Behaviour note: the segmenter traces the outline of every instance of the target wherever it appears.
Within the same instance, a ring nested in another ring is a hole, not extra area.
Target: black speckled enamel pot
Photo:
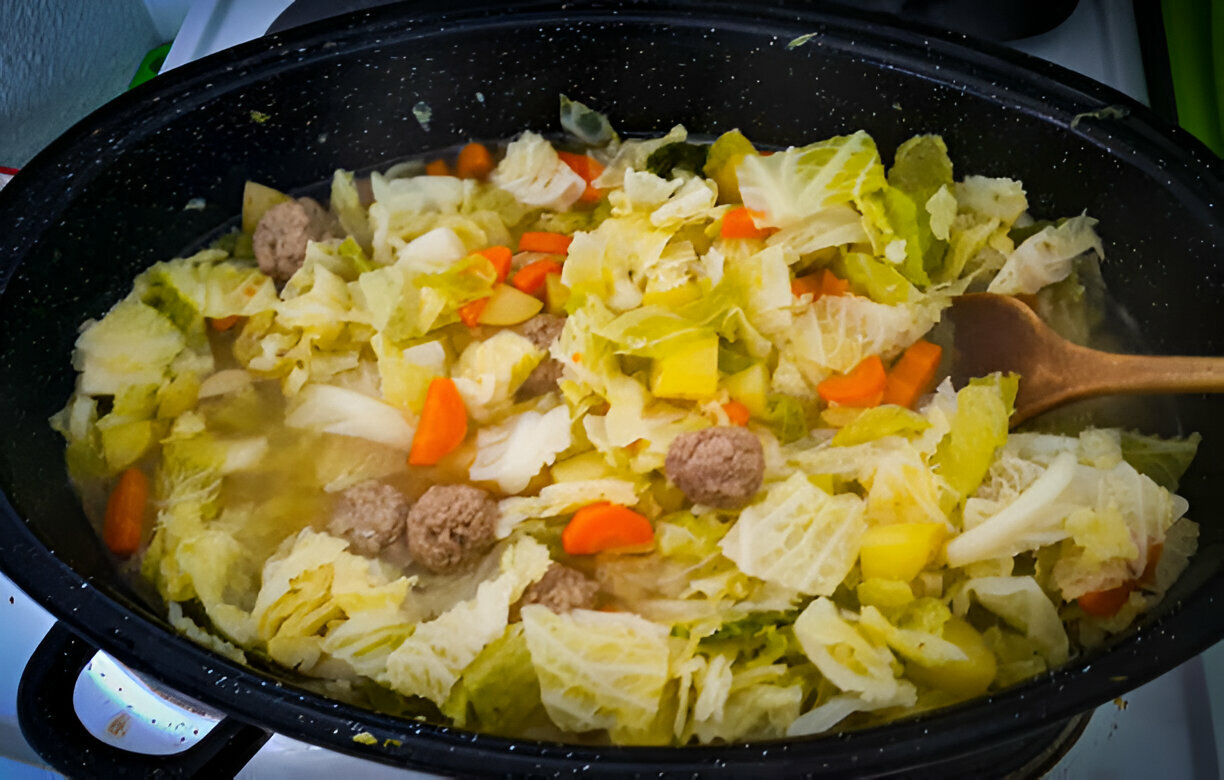
[[[359,169],[473,138],[498,139],[526,128],[554,131],[558,92],[604,108],[622,131],[660,133],[679,121],[695,132],[716,133],[733,127],[766,144],[800,143],[860,128],[870,130],[886,155],[914,132],[942,132],[959,170],[1021,178],[1037,214],[1091,213],[1108,248],[1104,275],[1155,353],[1224,355],[1224,226],[1224,165],[1195,141],[1116,92],[1066,71],[1008,51],[921,29],[897,29],[874,17],[812,10],[809,4],[746,9],[715,1],[620,5],[532,4],[515,11],[416,4],[329,21],[236,48],[176,70],[109,104],[49,146],[0,195],[0,428],[5,434],[0,456],[0,564],[9,576],[62,621],[28,671],[21,707],[28,736],[47,758],[72,775],[223,772],[241,765],[270,730],[375,760],[452,773],[887,774],[920,767],[945,776],[966,770],[994,774],[1010,740],[1042,731],[1165,672],[1223,637],[1224,423],[1220,402],[1193,395],[1175,400],[1182,427],[1204,434],[1200,455],[1182,487],[1202,528],[1202,550],[1158,612],[1104,650],[1002,694],[885,727],[831,737],[687,749],[599,748],[508,741],[380,715],[307,693],[272,675],[238,666],[172,633],[160,613],[126,588],[79,508],[63,468],[62,443],[46,422],[68,397],[74,376],[68,359],[79,322],[100,315],[119,298],[136,272],[183,249],[239,211],[242,183],[249,178],[293,188],[326,180],[336,167]],[[80,726],[53,697],[91,652],[90,643],[159,681],[230,714],[225,726],[176,764],[136,758],[85,740]],[[1073,118],[1112,103],[1124,107],[1123,119]],[[941,762],[970,756],[978,769],[954,770]],[[429,122],[414,119],[414,107],[428,106]],[[375,736],[371,746],[352,741],[362,731]]]

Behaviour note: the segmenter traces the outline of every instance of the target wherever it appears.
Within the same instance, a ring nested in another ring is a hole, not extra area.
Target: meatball
[[[375,556],[402,536],[410,507],[408,499],[394,487],[374,480],[370,480],[351,487],[343,492],[328,525],[328,531],[333,535],[347,539],[351,550],[361,555]]]
[[[518,399],[523,400],[542,395],[557,389],[557,385],[564,373],[564,365],[553,357],[546,357],[531,373],[524,381],[517,391]],[[547,351],[563,330],[565,322],[565,317],[545,314],[535,316],[514,328],[515,332],[531,341],[537,347]]]
[[[764,472],[764,451],[757,437],[745,428],[730,426],[716,426],[678,436],[669,447],[665,463],[666,473],[675,485],[693,502],[722,509],[735,509],[746,505],[761,486]]]
[[[565,324],[565,318],[560,316],[545,314],[539,314],[512,328],[515,332],[531,341],[537,347],[544,350],[548,350],[554,341],[560,336]]]
[[[407,539],[409,550],[414,560],[429,570],[440,573],[454,570],[477,558],[491,548],[495,541],[494,534],[498,512],[496,503],[486,491],[467,485],[436,485],[429,488],[411,509],[407,517]]]
[[[519,605],[540,604],[557,613],[562,613],[577,609],[589,609],[594,607],[599,589],[598,583],[576,570],[554,562],[540,580],[527,587]]]
[[[321,241],[332,237],[332,221],[328,212],[313,199],[302,198],[278,204],[269,209],[259,221],[252,239],[253,247],[260,270],[280,282],[288,280],[303,264],[308,241]]]
[[[558,389],[558,384],[564,373],[564,365],[556,359],[549,357],[536,366],[519,387],[517,391],[518,400],[525,400],[547,394]]]

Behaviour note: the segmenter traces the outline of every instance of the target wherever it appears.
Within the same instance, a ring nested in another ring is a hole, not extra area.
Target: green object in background
[[[142,60],[128,87],[129,90],[134,88],[154,77],[159,73],[171,48],[171,43],[166,43],[149,51]]]
[[[1166,0],[1160,5],[1165,29],[1178,123],[1202,141],[1218,155],[1224,156],[1224,5],[1214,0]]]

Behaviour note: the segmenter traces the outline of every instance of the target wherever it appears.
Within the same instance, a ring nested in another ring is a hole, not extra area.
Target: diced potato
[[[702,293],[700,286],[694,281],[690,281],[667,289],[653,289],[649,281],[642,300],[642,305],[655,305],[670,309],[676,309],[700,298]]]
[[[599,451],[591,450],[557,462],[551,468],[551,475],[554,482],[567,482],[593,480],[606,478],[612,475],[613,470]]]
[[[864,533],[860,554],[863,579],[880,578],[898,580],[905,582],[913,580],[926,565],[933,560],[944,539],[945,527],[938,523],[901,523],[872,526]]]
[[[570,296],[569,288],[562,283],[560,274],[551,273],[545,276],[545,293],[546,309],[549,314],[561,316],[565,314],[565,306]]]
[[[732,399],[739,401],[747,407],[752,415],[758,417],[764,417],[768,411],[767,407],[768,403],[767,398],[770,385],[770,376],[765,364],[757,363],[748,368],[728,377],[724,381],[724,385]]]
[[[291,196],[272,188],[253,181],[247,181],[244,187],[242,217],[242,231],[249,234],[254,232],[260,220],[269,209],[281,203],[291,200]]]
[[[485,325],[506,326],[514,325],[524,322],[539,313],[543,307],[543,302],[534,296],[525,293],[510,285],[500,283],[494,287],[487,304],[479,316],[478,322]]]
[[[963,650],[969,658],[935,666],[927,666],[914,662],[906,663],[907,676],[920,684],[943,690],[965,699],[975,697],[985,693],[997,674],[997,661],[981,634],[962,618],[953,617],[943,626],[942,638]]]
[[[718,386],[718,338],[716,334],[687,343],[665,357],[656,359],[652,363],[650,385],[651,392],[658,398],[701,399],[714,395]]]

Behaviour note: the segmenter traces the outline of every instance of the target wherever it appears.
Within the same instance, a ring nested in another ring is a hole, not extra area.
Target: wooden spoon
[[[957,296],[949,312],[955,328],[954,337],[953,382],[959,387],[970,379],[997,371],[1018,373],[1021,378],[1014,412],[1009,422],[1012,427],[1040,413],[1072,401],[1101,395],[1224,392],[1224,358],[1123,355],[1094,350],[1070,343],[1045,324],[1030,307],[1015,297],[985,293]]]

